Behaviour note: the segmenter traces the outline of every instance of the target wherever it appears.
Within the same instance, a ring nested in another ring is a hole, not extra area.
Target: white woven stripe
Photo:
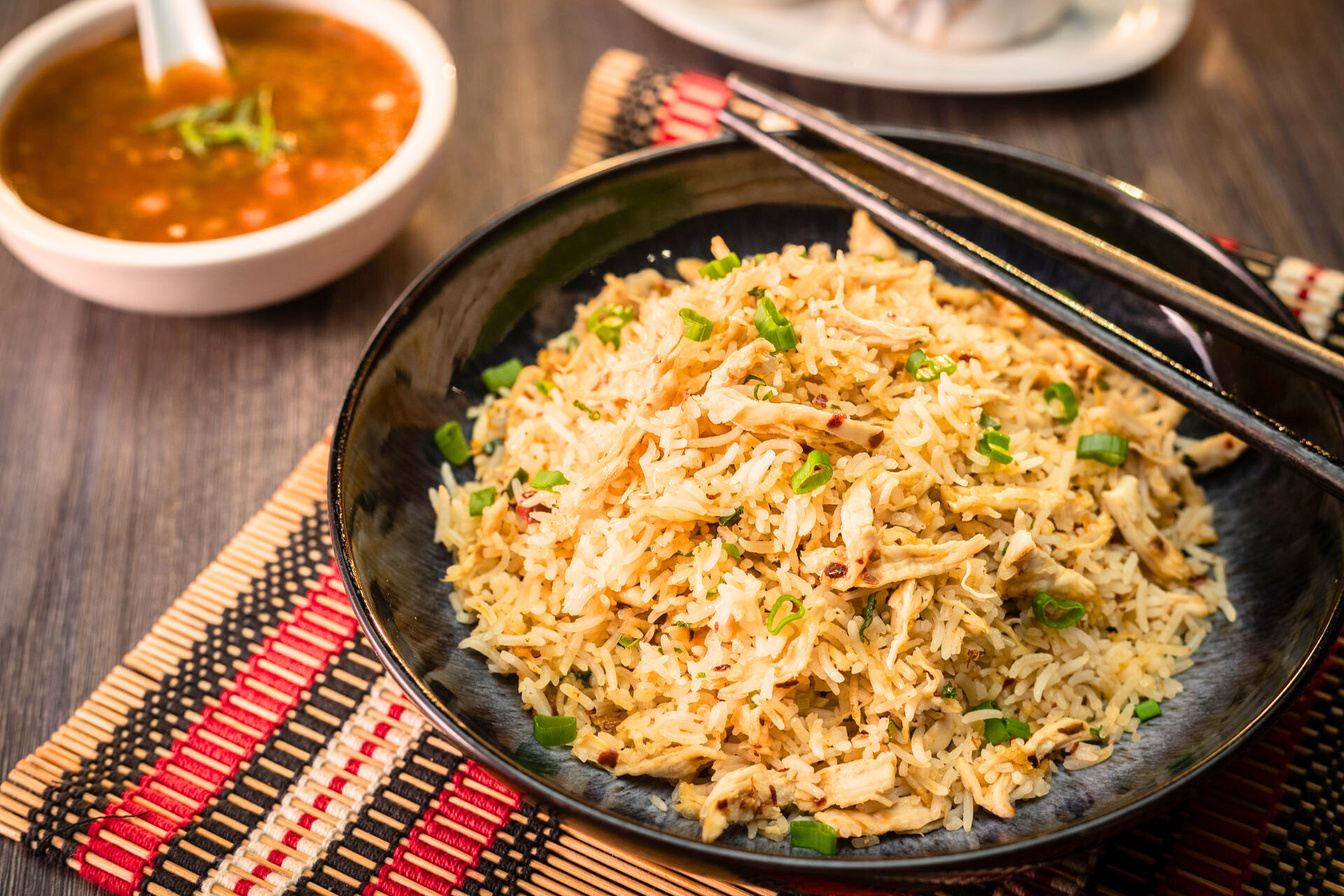
[[[259,866],[268,872],[264,886],[275,893],[288,887],[323,854],[347,821],[363,809],[387,768],[401,759],[427,726],[423,716],[408,708],[402,710],[398,726],[392,727],[382,739],[394,745],[395,751],[379,746],[367,758],[358,751],[368,742],[355,731],[370,732],[393,707],[388,694],[397,693],[395,684],[385,675],[376,680],[358,706],[266,817],[231,854],[225,857],[199,885],[198,893],[212,894],[216,886],[230,892],[243,877],[240,873],[255,874]],[[279,872],[269,867],[271,848],[261,841],[263,836],[280,842],[291,829],[279,824],[281,818],[297,825],[301,816],[314,814],[306,808],[326,794],[318,787],[329,788],[336,775],[331,768],[344,769],[351,751],[363,760],[353,775],[359,783],[345,778],[341,793],[352,805],[333,799],[322,812],[337,819],[337,825],[317,816],[308,836],[300,838],[295,849],[305,857],[304,862],[287,855]],[[262,886],[254,883],[254,893]]]
[[[1323,268],[1298,257],[1285,257],[1280,263],[1268,285],[1283,302],[1295,312],[1310,336],[1318,341],[1324,340],[1329,332],[1334,317],[1344,298],[1344,272]]]

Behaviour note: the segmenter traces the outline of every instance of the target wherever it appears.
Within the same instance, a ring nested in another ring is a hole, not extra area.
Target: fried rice
[[[1244,446],[1225,434],[1197,442],[1175,434],[1184,409],[994,294],[948,283],[859,215],[844,253],[816,244],[738,261],[716,237],[711,264],[684,259],[674,281],[651,271],[611,277],[565,332],[470,416],[475,482],[459,486],[449,469],[432,495],[438,538],[452,553],[453,608],[474,630],[460,645],[485,656],[492,671],[517,677],[522,703],[536,715],[574,718],[573,755],[617,774],[655,776],[673,783],[672,808],[699,821],[707,842],[739,823],[752,835],[784,839],[793,821],[812,818],[862,846],[884,833],[970,828],[978,810],[1011,818],[1017,802],[1047,794],[1052,772],[1097,764],[1183,685],[1177,680],[1220,612],[1232,621],[1221,558],[1203,548],[1216,540],[1211,510],[1193,474],[1234,459]],[[1113,451],[1079,451],[1090,434]]]

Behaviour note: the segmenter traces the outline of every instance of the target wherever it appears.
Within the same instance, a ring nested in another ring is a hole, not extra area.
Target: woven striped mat
[[[569,828],[559,819],[505,787],[434,731],[386,675],[357,627],[331,559],[323,502],[328,443],[316,444],[280,489],[61,728],[0,782],[0,833],[112,893],[355,896],[770,896],[768,891],[698,878],[626,855]],[[1339,749],[1344,712],[1344,686],[1332,663],[1270,734],[1217,776],[1196,799],[1087,853],[967,893],[1001,896],[1344,894],[1344,752]],[[603,109],[618,108],[648,136],[666,132],[671,108],[689,91],[700,99],[714,95],[714,79],[675,73],[620,53],[606,57],[594,73],[576,153],[604,138],[608,150],[622,146],[610,130],[600,139]],[[1340,331],[1336,313],[1344,276],[1300,261],[1247,254],[1246,262],[1265,277],[1324,341]]]

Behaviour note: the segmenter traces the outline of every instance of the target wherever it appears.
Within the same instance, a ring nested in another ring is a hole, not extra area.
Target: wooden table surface
[[[414,274],[471,229],[550,179],[564,159],[586,73],[603,49],[620,45],[660,60],[722,73],[731,61],[673,37],[609,0],[417,0],[456,54],[461,91],[448,168],[407,231],[372,261],[329,288],[269,310],[212,320],[161,319],[121,313],[86,303],[45,283],[0,249],[0,512],[0,760],[6,770],[57,727],[273,490],[332,419],[362,346],[385,309]],[[1198,0],[1193,26],[1172,54],[1148,72],[1109,86],[1051,95],[997,98],[919,96],[840,86],[745,68],[759,78],[860,119],[969,131],[1041,151],[1141,184],[1197,225],[1330,264],[1344,265],[1344,8],[1337,0]],[[0,894],[91,893],[93,888],[65,870],[45,866],[8,841],[0,843]],[[5,0],[0,5],[0,43],[59,4],[57,0]]]

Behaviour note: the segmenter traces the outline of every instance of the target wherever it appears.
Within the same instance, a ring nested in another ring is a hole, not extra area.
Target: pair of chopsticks
[[[988,288],[998,292],[1127,371],[1299,473],[1333,495],[1344,498],[1344,467],[1330,454],[1072,299],[788,138],[765,132],[754,122],[725,107],[718,120],[726,128],[776,156],[843,197],[919,249]],[[872,134],[827,111],[732,74],[726,83],[738,96],[792,119],[805,129],[920,184],[953,203],[996,222],[1039,247],[1123,285],[1139,296],[1169,307],[1263,353],[1336,390],[1344,391],[1344,357],[1154,266],[1064,222]]]

